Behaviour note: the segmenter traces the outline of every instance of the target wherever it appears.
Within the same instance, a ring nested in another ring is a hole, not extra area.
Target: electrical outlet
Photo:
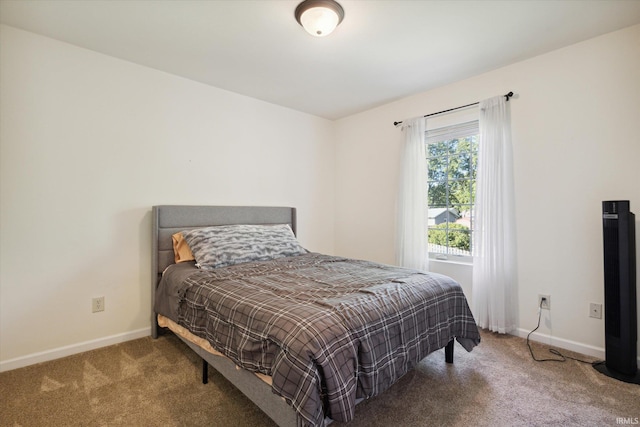
[[[100,297],[97,297],[92,299],[92,313],[104,311],[105,309],[105,301],[104,296]]]
[[[539,294],[538,297],[538,307],[542,309],[545,309],[550,310],[550,295]]]
[[[589,314],[590,317],[598,319],[602,319],[602,304],[596,303],[590,303]]]

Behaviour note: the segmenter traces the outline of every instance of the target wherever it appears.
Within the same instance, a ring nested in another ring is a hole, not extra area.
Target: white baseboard
[[[573,341],[555,337],[545,334],[535,332],[530,335],[531,340],[552,346],[576,352],[603,360],[605,359],[605,349]],[[517,329],[517,330],[515,335],[524,338],[531,332],[523,329]]]
[[[35,353],[4,361],[0,361],[0,372],[7,371],[39,363],[49,361],[68,356],[112,345],[117,344],[151,335],[151,327],[141,329],[87,341],[54,349],[41,352]]]
[[[605,349],[573,341],[555,337],[545,334],[535,332],[530,335],[531,340],[555,347],[572,351],[593,357],[601,360],[605,360]],[[526,338],[530,331],[522,329],[518,329],[514,335],[524,338]],[[637,357],[639,368],[640,366],[640,356]]]

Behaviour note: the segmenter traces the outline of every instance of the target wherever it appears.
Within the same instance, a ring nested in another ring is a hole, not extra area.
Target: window
[[[457,125],[426,131],[428,174],[428,239],[430,256],[440,259],[451,259],[470,260],[472,252],[472,239],[474,206],[478,149],[478,120]]]

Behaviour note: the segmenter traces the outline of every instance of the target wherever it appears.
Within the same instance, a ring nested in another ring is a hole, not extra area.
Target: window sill
[[[453,258],[443,259],[439,259],[430,257],[429,260],[430,263],[440,263],[454,265],[462,265],[472,267],[473,265],[473,260],[471,259],[464,259],[462,260]]]

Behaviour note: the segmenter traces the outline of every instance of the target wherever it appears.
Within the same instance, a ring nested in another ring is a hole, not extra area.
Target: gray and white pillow
[[[284,257],[301,255],[308,252],[298,243],[293,232],[288,224],[279,224],[277,225],[239,225],[215,226],[184,231],[182,233],[192,252],[199,267],[203,269],[212,269],[252,261],[264,261]]]

